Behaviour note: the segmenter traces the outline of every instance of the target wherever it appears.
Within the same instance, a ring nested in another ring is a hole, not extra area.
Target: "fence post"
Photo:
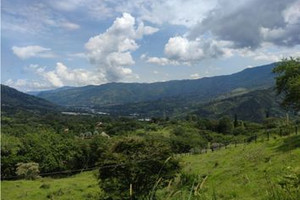
[[[280,128],[280,137],[282,137],[282,128]]]

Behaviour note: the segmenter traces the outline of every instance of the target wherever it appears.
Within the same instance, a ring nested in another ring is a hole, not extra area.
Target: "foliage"
[[[26,179],[28,179],[33,180],[38,178],[39,176],[39,164],[34,162],[31,162],[27,163],[18,163],[17,165],[16,174],[25,178]]]
[[[168,180],[172,178],[179,168],[177,161],[171,157],[172,153],[170,148],[166,143],[153,139],[146,139],[138,137],[128,137],[124,138],[121,138],[114,142],[108,151],[105,160],[102,161],[99,171],[99,185],[104,191],[102,198],[105,199],[139,199],[144,198],[150,194],[154,196],[155,188],[159,186],[160,183],[164,184]],[[130,184],[132,187],[132,197],[130,190]]]
[[[281,176],[278,176],[276,181],[272,181],[268,174],[266,172],[266,179],[268,183],[269,187],[268,188],[268,199],[273,200],[296,200],[300,199],[300,172],[298,172],[294,169],[289,166],[285,168],[283,168]]]
[[[218,131],[218,132],[226,134],[230,134],[232,132],[233,128],[233,124],[231,119],[227,116],[224,117],[223,117],[219,120]]]
[[[282,104],[284,107],[293,109],[296,111],[300,111],[300,58],[295,58],[291,57],[290,59],[284,58],[273,70],[273,72],[277,74],[276,81],[276,87],[278,94],[282,93],[284,94],[284,98]]]

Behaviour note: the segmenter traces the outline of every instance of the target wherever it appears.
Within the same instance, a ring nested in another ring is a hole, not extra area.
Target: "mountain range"
[[[268,88],[274,85],[274,76],[272,73],[273,64],[246,69],[238,73],[228,75],[204,78],[193,80],[180,80],[163,82],[149,83],[111,83],[95,86],[73,87],[40,92],[35,95],[51,102],[64,106],[94,106],[98,107],[109,106],[122,105],[130,103],[136,103],[161,100],[176,99],[185,99],[189,98],[198,102],[207,102],[219,96],[230,92],[235,89],[242,88],[247,90],[264,89]]]
[[[274,88],[274,74],[271,72],[275,64],[271,64],[253,68],[249,68],[235,74],[190,80],[182,80],[152,83],[111,83],[95,86],[73,87],[65,87],[47,91],[37,92],[31,92],[34,96],[22,93],[14,89],[7,86],[1,85],[2,100],[1,104],[5,109],[12,108],[19,108],[44,112],[49,111],[60,110],[64,107],[70,109],[84,108],[91,112],[99,111],[113,115],[122,116],[154,117],[173,116],[179,117],[188,114],[194,114],[202,117],[215,118],[219,118],[225,115],[238,115],[240,119],[244,120],[259,121],[263,120],[267,114],[274,117],[284,116],[285,112],[280,106],[280,97],[277,97]]]

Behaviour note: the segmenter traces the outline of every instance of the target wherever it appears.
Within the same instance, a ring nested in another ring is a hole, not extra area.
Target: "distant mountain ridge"
[[[226,75],[192,80],[180,80],[163,82],[149,83],[111,83],[95,86],[74,87],[54,90],[39,92],[37,96],[60,105],[67,106],[94,106],[98,107],[120,105],[131,103],[136,103],[161,100],[172,98],[186,98],[190,97],[196,101],[203,102],[207,102],[219,96],[230,92],[238,88],[245,88],[246,90],[265,89],[274,85],[274,77],[272,70],[275,64],[272,64],[246,69],[240,72],[230,75]]]

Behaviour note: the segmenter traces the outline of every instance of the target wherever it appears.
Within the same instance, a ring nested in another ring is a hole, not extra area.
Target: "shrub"
[[[168,181],[166,180],[173,178],[179,168],[178,161],[170,157],[172,154],[170,147],[165,143],[161,141],[153,139],[148,139],[137,137],[128,137],[126,138],[122,138],[114,142],[114,143],[106,153],[106,157],[101,164],[99,171],[99,182],[100,188],[104,190],[102,197],[104,199],[124,199],[122,200],[131,199],[143,199],[150,195],[155,196],[155,190]]]
[[[33,180],[38,178],[39,176],[39,165],[38,163],[30,162],[28,163],[18,163],[17,165],[16,174],[25,178],[26,179],[28,179]]]

